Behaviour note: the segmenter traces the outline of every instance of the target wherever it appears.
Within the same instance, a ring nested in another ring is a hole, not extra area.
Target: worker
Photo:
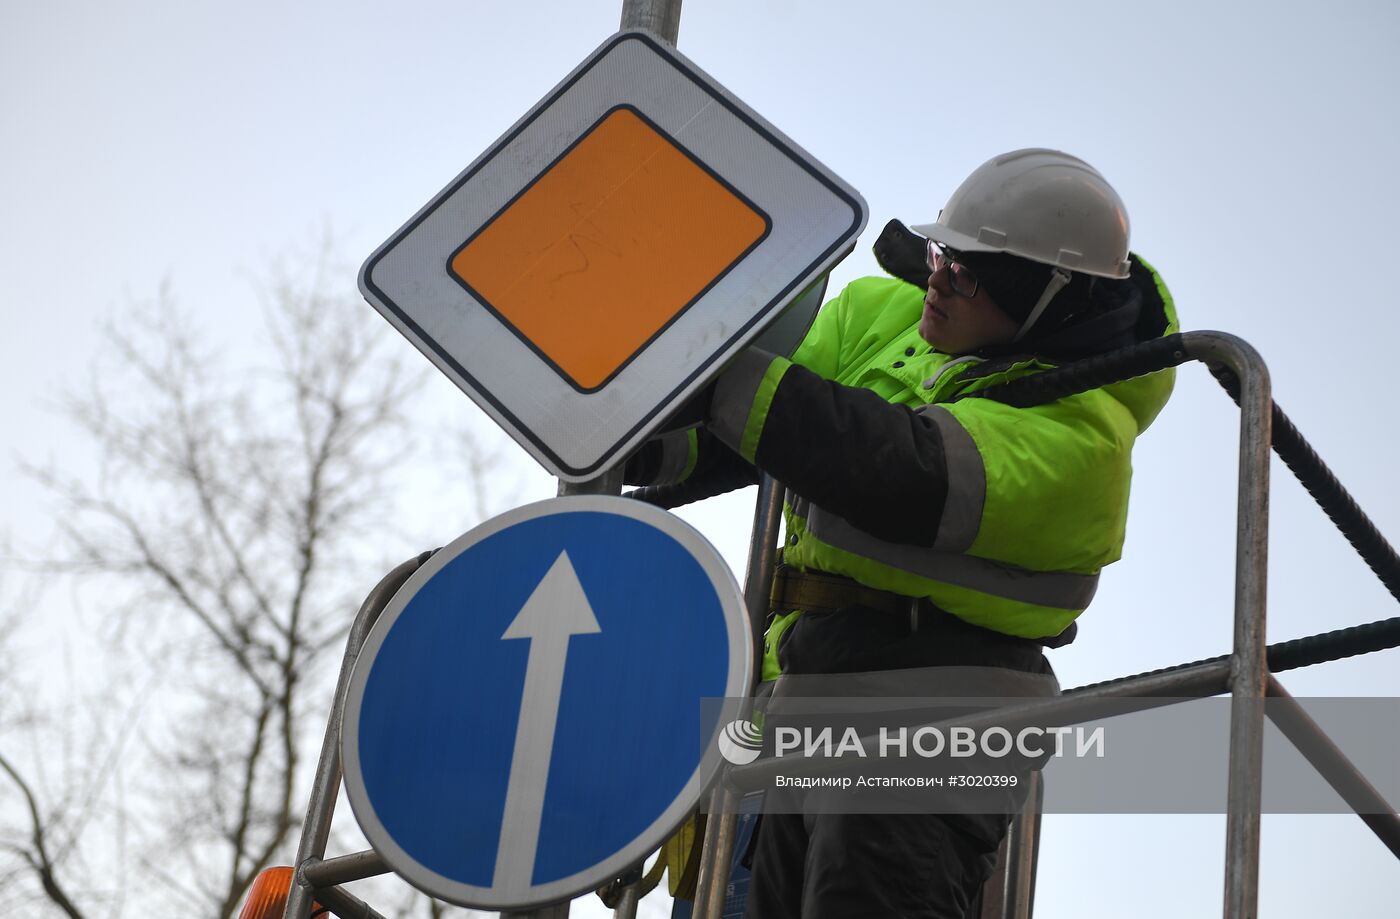
[[[1129,249],[1129,219],[1117,193],[1099,172],[1078,158],[1050,149],[1025,149],[995,157],[974,171],[950,197],[935,222],[907,229],[892,221],[876,244],[876,257],[891,276],[856,279],[826,306],[791,359],[751,350],[742,353],[715,382],[702,432],[656,440],[628,465],[631,481],[660,481],[732,464],[750,463],[786,487],[786,534],[765,646],[763,680],[814,674],[898,676],[901,694],[916,685],[929,693],[974,695],[1049,695],[1059,690],[1044,650],[1074,639],[1076,618],[1090,603],[1101,567],[1118,559],[1124,541],[1133,441],[1154,419],[1170,395],[1174,375],[1168,370],[1024,409],[967,394],[1178,330],[1171,297],[1156,271]],[[890,916],[963,918],[988,874],[1009,819],[1006,814],[828,813],[808,807],[805,813],[766,812],[759,830],[746,915],[754,919]]]

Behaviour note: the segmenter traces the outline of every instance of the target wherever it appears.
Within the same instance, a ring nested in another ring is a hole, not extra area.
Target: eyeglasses
[[[956,259],[955,254],[930,238],[927,245],[927,263],[931,271],[948,270],[949,283],[954,292],[964,297],[971,298],[977,294],[980,283],[974,272]]]

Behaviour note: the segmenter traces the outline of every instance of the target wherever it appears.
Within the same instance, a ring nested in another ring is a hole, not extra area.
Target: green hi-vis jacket
[[[957,396],[1051,368],[1049,359],[1024,356],[954,357],[933,350],[918,334],[924,291],[892,277],[856,280],[824,307],[792,361],[753,350],[743,355],[718,379],[708,429],[729,447],[787,487],[785,564],[847,576],[866,586],[922,598],[968,622],[1014,636],[1041,638],[1059,635],[1089,605],[1101,567],[1119,559],[1124,540],[1134,439],[1153,421],[1171,393],[1175,374],[1166,370],[1027,409]],[[1116,286],[1130,298],[1086,324],[1086,335],[1117,324],[1113,347],[1176,332],[1178,325],[1170,295],[1156,271],[1135,256],[1132,278]],[[776,640],[798,615],[790,612],[775,621],[769,632],[764,679],[777,677]],[[688,457],[674,472],[693,469],[695,437]],[[1074,358],[1097,353],[1082,342]]]

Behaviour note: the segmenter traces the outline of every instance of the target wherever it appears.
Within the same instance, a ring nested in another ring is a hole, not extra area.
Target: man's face
[[[982,286],[978,285],[970,298],[953,288],[953,264],[942,258],[932,260],[930,277],[919,328],[919,336],[939,350],[949,354],[964,354],[1012,341],[1020,325],[1000,309]],[[960,283],[960,287],[967,288],[968,284]]]

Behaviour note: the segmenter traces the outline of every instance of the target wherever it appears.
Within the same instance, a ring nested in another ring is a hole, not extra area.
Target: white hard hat
[[[1129,277],[1129,219],[1120,197],[1098,171],[1080,159],[1055,150],[1030,148],[999,155],[980,166],[953,192],[935,223],[911,227],[917,232],[958,252],[1003,252],[1074,272],[1119,279]]]

